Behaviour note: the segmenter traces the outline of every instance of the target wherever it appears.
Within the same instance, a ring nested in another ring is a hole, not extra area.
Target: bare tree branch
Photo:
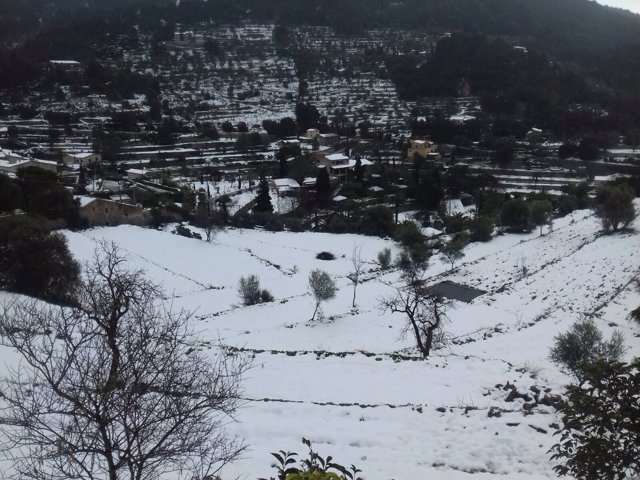
[[[207,355],[197,350],[194,336],[188,325],[189,313],[167,311],[161,303],[162,291],[139,271],[126,270],[125,260],[114,244],[102,244],[85,271],[74,308],[54,307],[30,299],[16,298],[0,307],[0,332],[5,342],[20,352],[22,360],[2,384],[3,415],[8,421],[0,427],[4,439],[0,448],[16,451],[16,473],[23,478],[54,479],[83,478],[147,480],[172,471],[182,478],[202,477],[216,472],[227,463],[237,458],[245,446],[240,440],[229,435],[224,428],[238,407],[241,376],[248,366],[244,358],[228,356],[219,350]]]

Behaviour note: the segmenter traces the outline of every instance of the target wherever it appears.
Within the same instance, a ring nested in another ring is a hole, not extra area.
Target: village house
[[[146,223],[146,220],[143,209],[140,205],[132,205],[111,200],[96,198],[80,208],[80,216],[87,221],[90,226],[112,226],[126,224],[142,225]]]
[[[428,140],[410,140],[410,142],[407,153],[407,159],[413,159],[416,155],[425,159],[431,154],[437,152],[437,145],[432,142]]]
[[[100,153],[86,152],[65,152],[62,157],[62,163],[66,165],[78,164],[84,166],[86,165],[99,163],[102,161],[102,157]]]
[[[326,168],[330,176],[336,177],[339,181],[343,182],[347,180],[350,173],[355,168],[357,161],[342,153],[334,153],[321,157],[319,163]],[[366,159],[360,159],[361,165],[365,169],[373,163]]]
[[[82,65],[80,62],[73,60],[49,60],[49,68],[52,70],[61,70],[67,72],[78,73],[82,72]]]
[[[318,138],[320,134],[320,131],[317,129],[308,129],[306,132],[305,137],[308,139],[313,140]]]
[[[146,175],[146,171],[143,167],[143,169],[138,169],[132,168],[127,170],[126,169],[127,178],[130,180],[136,180],[144,178]]]
[[[337,134],[331,133],[319,133],[317,137],[318,142],[320,147],[329,147],[333,146],[339,142],[340,138]]]
[[[287,197],[297,197],[299,193],[300,188],[300,184],[294,179],[290,178],[282,178],[278,179],[272,179],[270,182],[270,186],[272,190],[276,193],[278,198]]]
[[[58,169],[57,162],[53,161],[42,160],[23,157],[10,150],[0,149],[0,173],[9,174],[16,174],[19,169],[30,167],[38,167],[57,174]]]

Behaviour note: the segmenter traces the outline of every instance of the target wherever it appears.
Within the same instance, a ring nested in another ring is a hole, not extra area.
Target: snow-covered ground
[[[132,268],[144,268],[150,277],[162,283],[175,308],[193,310],[194,326],[204,341],[244,350],[254,361],[244,381],[244,405],[231,429],[244,437],[250,446],[244,458],[223,470],[222,479],[269,477],[272,452],[281,449],[305,453],[301,437],[309,438],[321,455],[331,454],[339,462],[359,466],[368,480],[451,479],[538,479],[554,477],[547,452],[554,441],[552,424],[557,421],[552,408],[540,404],[525,413],[523,400],[505,401],[508,392],[499,386],[511,382],[524,394],[531,386],[557,393],[571,380],[547,359],[553,337],[584,315],[592,315],[607,335],[617,328],[625,334],[629,358],[640,353],[639,328],[626,320],[626,314],[640,303],[633,281],[640,267],[639,233],[598,236],[599,222],[590,211],[580,211],[556,221],[552,232],[499,236],[490,243],[469,245],[463,260],[452,273],[447,263],[433,257],[428,273],[432,282],[448,279],[488,291],[469,304],[455,303],[447,310],[449,343],[425,361],[419,360],[411,338],[401,338],[402,315],[382,312],[378,307],[381,298],[392,293],[399,272],[381,272],[376,262],[377,253],[387,246],[397,253],[397,246],[389,240],[361,236],[227,229],[209,243],[158,231],[129,226],[65,233],[75,257],[88,261],[99,240],[116,241],[127,255]],[[323,306],[325,320],[309,322],[314,306],[307,289],[307,277],[313,268],[322,268],[334,277],[339,287],[337,297]],[[239,278],[254,273],[276,299],[273,303],[243,307],[236,293]],[[351,308],[353,289],[348,279],[354,247],[360,248],[368,270],[357,291],[356,308]],[[331,251],[337,259],[326,262],[315,258],[320,251]],[[487,415],[500,409],[500,416]]]

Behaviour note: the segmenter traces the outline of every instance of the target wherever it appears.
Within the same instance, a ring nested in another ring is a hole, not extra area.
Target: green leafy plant
[[[270,480],[363,480],[358,474],[362,471],[353,465],[346,467],[333,461],[333,457],[329,456],[323,457],[313,450],[310,440],[303,438],[301,442],[309,448],[308,458],[297,461],[298,453],[281,450],[270,454],[277,460],[272,466],[277,471],[277,477],[270,477]],[[267,480],[263,478],[261,480]]]
[[[556,407],[563,417],[563,426],[554,434],[560,437],[559,442],[550,449],[551,459],[561,462],[553,469],[561,476],[569,475],[573,478],[582,479],[602,479],[617,480],[638,478],[640,474],[640,444],[638,440],[640,433],[640,359],[629,364],[601,361],[586,367],[583,380],[579,385],[568,386],[565,400],[559,403]]]

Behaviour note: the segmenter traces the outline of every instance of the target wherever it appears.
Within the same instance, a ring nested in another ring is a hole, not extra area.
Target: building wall
[[[433,153],[437,151],[437,146],[431,142],[428,141],[420,142],[411,141],[408,149],[407,156],[408,159],[412,159],[416,154],[424,158],[426,158],[429,153]]]
[[[103,199],[97,199],[81,208],[80,212],[80,216],[88,221],[89,225],[102,225],[111,226],[125,224],[143,225],[147,222],[142,207],[117,202]]]

